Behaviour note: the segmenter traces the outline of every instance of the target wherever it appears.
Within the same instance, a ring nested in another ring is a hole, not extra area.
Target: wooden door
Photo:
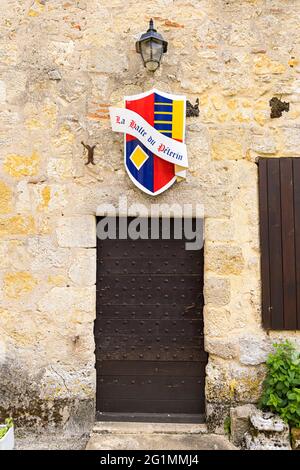
[[[160,230],[160,238],[155,240],[98,240],[97,283],[97,316],[95,324],[97,383],[97,413],[134,414],[157,414],[204,415],[204,386],[207,355],[204,351],[203,326],[203,250],[189,251],[185,250],[185,239],[162,240]]]

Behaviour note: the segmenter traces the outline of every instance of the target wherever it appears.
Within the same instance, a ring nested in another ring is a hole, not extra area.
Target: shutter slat
[[[268,192],[267,163],[266,159],[259,159],[259,206],[261,223],[260,221],[260,230],[261,250],[263,254],[261,258],[262,294],[262,316],[263,324],[268,330],[271,326],[270,296],[270,292],[269,251],[269,240],[268,217]]]
[[[270,268],[270,281],[271,303],[271,323],[272,329],[284,329],[283,302],[283,276],[282,253],[282,240],[280,187],[280,168],[279,159],[271,159],[267,162],[268,170],[268,191],[269,213],[269,246]]]
[[[282,238],[282,252],[283,274],[283,287],[284,309],[284,325],[285,329],[297,329],[296,313],[297,309],[296,300],[296,280],[295,257],[294,205],[293,182],[293,163],[291,158],[281,158],[280,163],[281,199]]]
[[[296,276],[296,280],[297,302],[297,312],[296,317],[297,325],[297,329],[300,329],[300,158],[293,158],[293,169],[294,191],[294,210],[295,224],[294,222],[295,230],[295,242]]]

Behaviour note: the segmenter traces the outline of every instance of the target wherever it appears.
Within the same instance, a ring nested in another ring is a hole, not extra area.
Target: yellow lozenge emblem
[[[136,167],[139,170],[143,165],[149,157],[141,148],[140,146],[137,146],[130,156],[130,159]]]

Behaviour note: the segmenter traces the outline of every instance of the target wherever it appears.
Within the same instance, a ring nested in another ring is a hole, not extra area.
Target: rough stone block
[[[208,248],[206,245],[206,269],[214,272],[220,274],[240,274],[244,266],[244,260],[241,248],[235,245],[220,245],[210,244]]]
[[[50,80],[58,81],[62,79],[62,77],[60,71],[57,69],[52,69],[48,71],[48,75]]]
[[[224,423],[229,414],[230,408],[230,403],[223,403],[211,401],[206,401],[206,421],[207,427],[209,432],[217,434],[224,434],[225,432]]]
[[[31,268],[33,271],[37,271],[55,267],[61,267],[66,265],[69,261],[70,254],[70,250],[66,248],[62,248],[55,245],[50,237],[36,236],[28,239],[28,251],[31,256]]]
[[[21,178],[25,176],[33,176],[37,175],[39,169],[40,161],[40,157],[35,151],[30,155],[26,155],[12,154],[7,156],[4,161],[3,168],[6,173],[13,177],[17,178]]]
[[[286,68],[286,66],[278,61],[273,60],[269,57],[266,55],[263,55],[256,57],[254,63],[254,73],[258,75],[277,74],[281,74],[285,72]]]
[[[265,135],[261,135],[255,134],[252,139],[251,145],[251,149],[255,151],[256,153],[265,154],[272,154],[276,153],[277,149],[277,144],[273,136]]]
[[[255,406],[251,404],[248,404],[239,406],[230,409],[231,429],[231,440],[235,445],[240,446],[243,444],[245,433],[249,431],[250,423],[250,415],[255,411]]]
[[[211,304],[215,306],[223,306],[229,303],[230,299],[230,282],[228,279],[219,277],[208,277],[208,275],[204,283],[204,290],[205,304]]]
[[[188,127],[187,147],[188,151],[190,168],[193,170],[198,168],[199,164],[199,154],[202,162],[210,161],[209,136],[208,129],[203,124],[201,125],[198,123],[192,122]]]
[[[231,329],[230,315],[230,311],[225,308],[214,308],[207,304],[204,308],[204,331],[206,338],[215,337],[226,337]]]
[[[96,247],[96,221],[95,217],[88,215],[84,216],[63,217],[59,220],[57,229],[56,230],[57,238],[59,246],[64,247]]]
[[[280,417],[272,413],[268,412],[264,412],[260,410],[256,409],[252,414],[251,412],[250,421],[255,430],[261,431],[272,432],[285,433],[289,433],[289,427],[287,423],[283,421]]]
[[[36,231],[35,224],[35,219],[31,216],[25,216],[18,215],[6,218],[2,217],[0,220],[0,236],[19,235],[32,235]]]
[[[6,273],[4,277],[4,292],[7,297],[13,299],[17,299],[31,292],[37,284],[37,280],[28,272],[13,272],[11,273]]]
[[[38,304],[39,310],[60,315],[64,314],[59,321],[65,321],[68,315],[73,322],[78,320],[79,312],[86,312],[91,314],[85,319],[88,321],[92,321],[95,310],[95,286],[83,287],[85,288],[73,287],[55,287],[42,298]],[[85,321],[80,318],[80,322]]]
[[[11,188],[2,181],[0,181],[0,213],[3,214],[9,213],[12,209],[12,192]]]
[[[56,364],[51,366],[51,368],[46,369],[41,379],[40,385],[40,395],[42,399],[57,398],[63,399],[64,398],[68,398],[71,391],[78,400],[79,399],[93,398],[96,390],[96,371],[94,367],[87,363],[85,368],[80,370],[79,366],[76,371],[68,369],[65,365]]]
[[[204,193],[203,197],[200,202],[204,204],[204,209],[206,217],[229,217],[231,209],[231,202],[230,195],[224,192],[223,196],[217,198],[215,194]]]
[[[69,270],[69,275],[72,281],[78,285],[84,286],[84,285],[88,286],[96,283],[96,250],[92,249],[87,249],[81,250],[77,254],[76,258]]]
[[[280,417],[272,413],[263,411],[256,409],[250,414],[250,421],[251,425],[249,431],[245,436],[245,445],[248,450],[290,450],[291,448],[290,442],[289,427]]]
[[[69,158],[52,158],[48,160],[47,169],[48,176],[51,178],[58,179],[70,179],[70,177],[74,176],[72,175],[73,169],[72,160]]]
[[[51,395],[46,399],[42,396],[41,383],[41,370],[35,370],[33,365],[34,361],[31,361],[31,367],[27,368],[14,357],[7,359],[0,369],[1,378],[0,385],[0,421],[3,421],[13,410],[14,420],[19,433],[23,430],[40,431],[48,429],[53,431],[56,427],[66,431],[83,433],[90,432],[94,422],[95,412],[95,403],[94,394],[91,398],[91,393],[93,385],[88,382],[88,392],[86,395],[83,390],[79,393],[69,392],[67,396],[62,398]],[[77,369],[76,373],[78,380],[78,389],[81,382],[83,386],[89,381],[82,376],[82,371]],[[63,376],[58,375],[62,371],[58,370],[57,380],[64,389]],[[5,393],[9,388],[10,394]]]
[[[226,139],[222,139],[216,142],[213,142],[212,147],[212,158],[215,160],[238,160],[244,158],[244,153],[243,148],[241,143],[236,140]]]
[[[108,74],[116,73],[120,73],[128,68],[128,63],[127,59],[126,54],[121,54],[116,48],[112,49],[113,48],[108,49],[106,43],[100,42],[100,44],[93,44],[93,49],[91,49],[90,60],[89,67],[99,73],[110,73]]]
[[[215,219],[207,218],[205,224],[205,237],[207,240],[224,242],[232,241],[234,234],[234,225],[233,220],[224,219],[218,220],[220,219]]]
[[[264,337],[257,337],[252,334],[248,334],[241,337],[239,341],[240,349],[240,363],[247,365],[254,365],[261,364],[265,362],[269,353],[271,352],[272,348],[272,343]]]
[[[214,402],[229,403],[232,407],[234,404],[247,403],[256,403],[259,399],[261,395],[261,388],[265,375],[265,368],[261,366],[245,366],[233,361],[225,361],[214,356],[210,356],[208,364],[206,368],[206,397],[208,401]]]
[[[6,85],[5,81],[1,80],[0,81],[0,103],[4,103],[6,99]]]
[[[284,155],[291,155],[289,156],[299,155],[300,151],[300,125],[295,125],[297,126],[285,127],[281,129],[283,141],[283,146],[284,144],[283,151]]]
[[[288,439],[281,439],[280,435],[276,435],[271,437],[270,436],[266,437],[266,435],[262,433],[259,433],[255,436],[247,432],[245,435],[245,445],[247,450],[291,450],[290,443]]]
[[[213,339],[205,338],[205,350],[210,354],[212,354],[221,357],[225,359],[232,359],[236,357],[237,355],[237,344],[233,341],[227,341],[223,339]]]
[[[291,431],[291,438],[292,446],[293,450],[300,450],[300,428],[292,428]]]

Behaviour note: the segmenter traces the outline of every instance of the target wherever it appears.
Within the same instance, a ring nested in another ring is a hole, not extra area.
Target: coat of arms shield
[[[172,156],[173,152],[164,146],[161,145],[158,149],[164,148],[164,152],[154,152],[137,137],[126,132],[124,137],[125,141],[124,157],[125,161],[125,166],[129,176],[136,186],[149,195],[157,195],[163,192],[171,186],[176,180],[178,176],[185,176],[185,171],[184,167],[179,166],[173,162],[170,157],[168,162],[164,156]],[[163,135],[178,142],[184,142],[185,138],[185,126],[186,100],[185,96],[174,95],[159,91],[155,89],[144,93],[132,96],[125,97],[125,108],[136,113],[141,117],[153,128],[158,132]],[[160,157],[159,153],[165,154]]]

